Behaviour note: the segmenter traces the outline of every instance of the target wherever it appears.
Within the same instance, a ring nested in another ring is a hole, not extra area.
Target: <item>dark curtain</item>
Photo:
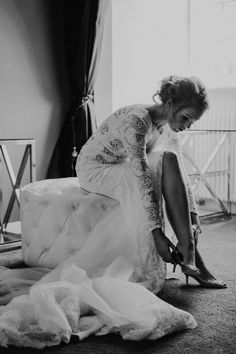
[[[76,176],[75,165],[77,156],[81,148],[92,134],[96,128],[96,121],[94,105],[94,87],[99,61],[103,31],[104,20],[108,4],[107,0],[63,0],[62,13],[64,26],[66,55],[67,66],[69,82],[71,87],[71,103],[60,134],[54,150],[50,164],[48,169],[47,178],[54,178]]]

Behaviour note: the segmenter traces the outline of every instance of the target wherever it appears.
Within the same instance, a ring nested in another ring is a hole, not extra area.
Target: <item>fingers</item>
[[[195,245],[196,247],[198,243],[198,233],[195,231],[194,235]]]
[[[198,243],[199,234],[201,233],[201,229],[199,225],[200,224],[196,224],[192,225],[193,230],[193,234],[196,246]]]
[[[166,253],[161,253],[159,252],[160,257],[161,257],[164,262],[168,263],[168,255],[167,257]]]
[[[193,232],[195,244],[197,247],[200,232],[197,228],[196,230],[193,230]]]
[[[170,251],[166,251],[163,255],[162,258],[166,263],[170,263],[174,264],[175,262],[173,257]]]

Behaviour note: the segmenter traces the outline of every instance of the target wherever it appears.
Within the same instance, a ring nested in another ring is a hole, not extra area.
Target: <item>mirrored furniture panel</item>
[[[35,139],[31,138],[25,139],[0,139],[0,253],[10,250],[16,249],[21,247],[21,236],[20,213],[20,205],[19,194],[21,186],[36,181],[36,168],[35,145]]]

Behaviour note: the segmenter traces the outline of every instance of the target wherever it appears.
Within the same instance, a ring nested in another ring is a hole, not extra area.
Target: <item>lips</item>
[[[172,130],[176,132],[182,131],[186,129],[185,127],[183,128],[171,127]]]

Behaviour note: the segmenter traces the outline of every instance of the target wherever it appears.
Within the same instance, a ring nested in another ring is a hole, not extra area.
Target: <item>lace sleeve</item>
[[[177,154],[180,166],[184,179],[187,190],[188,197],[189,203],[190,211],[195,213],[198,214],[198,210],[195,199],[195,196],[193,192],[189,178],[184,165],[182,149],[180,143],[177,133],[173,132],[169,127],[165,127],[162,138],[164,143],[165,147],[173,151]]]
[[[159,219],[159,213],[156,193],[154,189],[152,173],[147,159],[146,150],[146,143],[145,138],[148,132],[148,129],[144,122],[138,117],[133,115],[129,115],[123,119],[122,123],[121,132],[123,143],[129,158],[131,166],[137,179],[138,186],[142,202],[146,215],[148,227],[150,228],[150,231],[158,227],[161,227],[161,222]]]

